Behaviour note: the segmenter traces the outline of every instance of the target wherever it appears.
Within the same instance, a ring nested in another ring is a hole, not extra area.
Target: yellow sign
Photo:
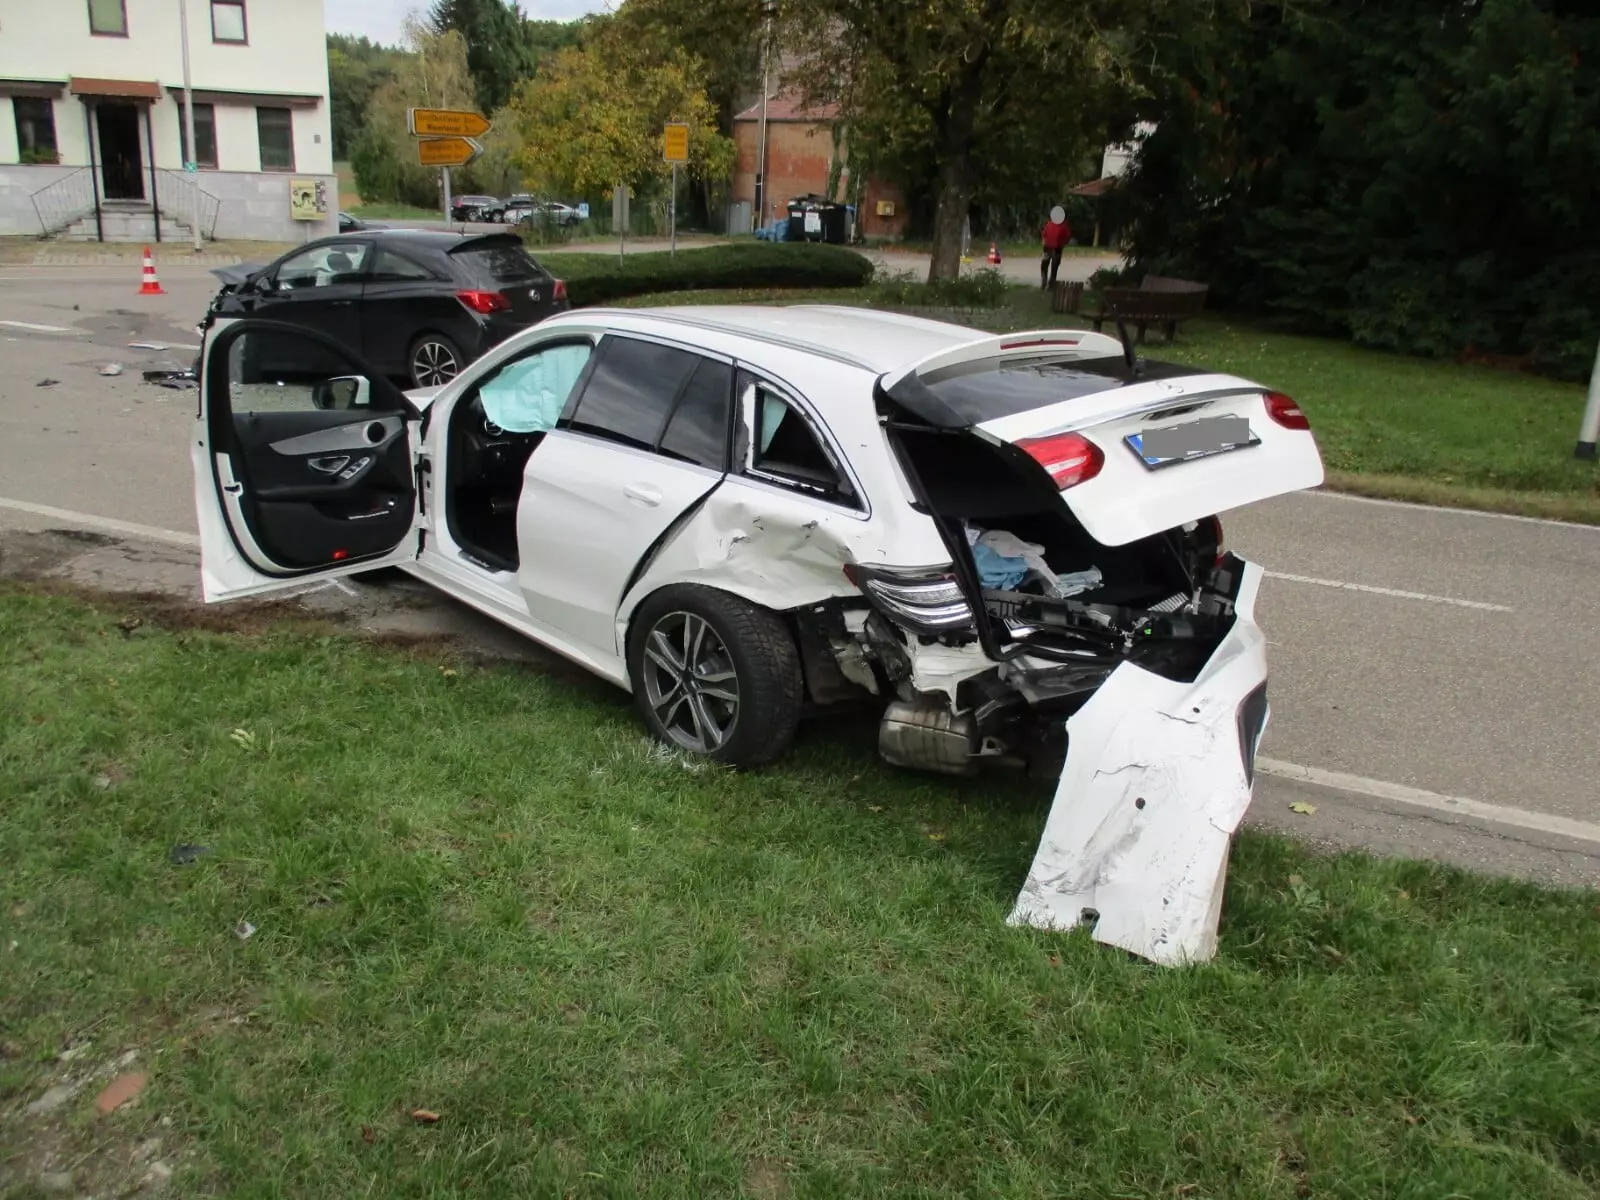
[[[315,179],[298,178],[289,180],[291,219],[298,221],[317,221],[322,219],[327,213],[326,183]]]
[[[412,135],[422,137],[441,137],[474,138],[484,136],[492,127],[492,123],[479,113],[471,111],[413,108],[408,111],[408,128]]]
[[[689,126],[685,124],[667,124],[664,129],[664,158],[666,162],[686,163],[689,158]]]
[[[471,138],[452,137],[422,140],[417,143],[419,165],[426,167],[457,167],[466,165],[480,154],[483,147]]]

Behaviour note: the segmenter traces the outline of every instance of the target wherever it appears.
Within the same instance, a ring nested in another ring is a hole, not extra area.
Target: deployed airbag
[[[592,353],[589,345],[566,345],[551,348],[505,367],[479,389],[486,418],[500,429],[512,433],[547,432],[555,426],[567,399]]]

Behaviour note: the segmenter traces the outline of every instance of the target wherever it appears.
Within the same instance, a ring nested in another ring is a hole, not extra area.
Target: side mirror
[[[370,382],[363,376],[342,376],[316,383],[312,390],[313,405],[320,410],[346,410],[370,407]]]

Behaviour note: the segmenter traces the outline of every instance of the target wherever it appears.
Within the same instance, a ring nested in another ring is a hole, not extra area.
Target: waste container
[[[788,203],[788,240],[795,241],[827,242],[835,244],[845,244],[848,236],[848,214],[846,206],[819,196],[811,195],[792,199]]]

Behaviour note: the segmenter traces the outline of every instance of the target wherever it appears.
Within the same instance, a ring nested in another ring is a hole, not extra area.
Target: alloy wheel
[[[422,388],[442,386],[457,376],[461,368],[455,352],[448,344],[432,340],[427,340],[418,344],[413,355],[412,372],[415,385]]]
[[[649,630],[644,646],[643,680],[646,700],[665,734],[682,748],[706,755],[719,749],[730,736],[737,719],[740,698],[738,677],[726,646],[714,628],[705,619],[691,612],[675,611],[663,615]]]

